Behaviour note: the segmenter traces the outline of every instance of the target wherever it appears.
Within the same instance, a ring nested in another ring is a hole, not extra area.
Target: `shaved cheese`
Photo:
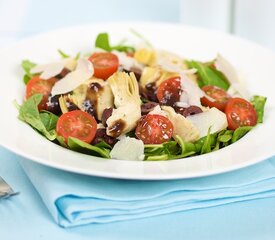
[[[219,54],[218,53],[214,64],[217,69],[218,70],[222,72],[226,77],[231,84],[240,82],[239,81],[239,77],[235,69],[232,64]]]
[[[214,108],[211,108],[207,111],[193,115],[188,116],[187,119],[191,121],[196,127],[199,131],[200,137],[203,137],[207,135],[209,129],[210,127],[210,133],[212,133],[220,131],[227,128],[228,125],[226,115],[222,112],[216,108],[212,107]]]
[[[231,84],[231,85],[227,91],[229,95],[230,94],[233,97],[240,97],[244,98],[248,100],[251,98],[251,94],[249,92],[245,87],[244,84],[240,83],[235,83]]]
[[[245,84],[240,81],[241,80],[238,73],[237,72],[233,65],[222,56],[219,53],[216,58],[215,65],[216,68],[224,74],[230,83],[231,85],[227,92],[231,95],[235,97],[242,97],[246,99],[250,99],[251,96],[244,85]]]
[[[112,53],[116,55],[118,57],[120,65],[125,69],[129,71],[134,68],[142,70],[143,68],[143,66],[137,62],[135,58],[127,56],[126,53],[117,51],[112,51]]]
[[[166,115],[165,111],[162,110],[159,105],[156,106],[152,109],[154,110],[152,110],[147,114],[152,114],[161,115],[167,117],[167,113]]]
[[[175,106],[185,108],[189,107],[189,103],[188,105],[187,101],[183,101],[181,102],[177,102],[176,101]]]
[[[69,73],[63,78],[57,82],[55,84],[52,89],[52,93],[51,91],[52,96],[56,96],[55,95],[67,93],[73,90],[82,84],[88,79],[92,77],[94,72],[93,66],[91,62],[85,59],[79,59],[77,63],[77,66],[75,70]]]
[[[116,143],[110,153],[111,158],[123,160],[133,160],[142,161],[144,158],[144,145],[142,141],[134,138],[126,137],[122,137],[121,140]]]
[[[184,103],[188,106],[194,105],[197,106],[201,107],[201,103],[200,99],[205,95],[204,93],[194,81],[190,79],[189,79],[182,71],[180,75],[181,79],[181,89],[183,90],[180,97],[180,102]],[[178,102],[177,104],[179,104]]]
[[[178,135],[185,141],[189,142],[193,142],[199,139],[200,135],[198,130],[194,124],[189,120],[180,114],[176,113],[174,109],[172,107],[166,106],[162,106],[162,110],[166,113],[168,118],[172,123],[174,128],[173,132],[173,136],[174,138],[177,134]]]
[[[31,69],[30,72],[33,74],[41,73],[40,78],[44,79],[46,80],[56,76],[61,73],[63,69],[64,69],[67,65],[69,70],[72,70],[75,65],[76,61],[74,59],[70,58],[65,58],[67,59],[63,59],[57,62],[50,63],[48,64],[38,65]]]
[[[166,70],[172,72],[176,70],[176,72],[181,69],[184,65],[184,63],[183,59],[179,56],[173,53],[162,50],[158,50],[156,56],[156,65],[157,65]]]

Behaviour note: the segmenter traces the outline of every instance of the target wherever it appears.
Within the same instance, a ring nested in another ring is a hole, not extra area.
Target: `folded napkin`
[[[232,172],[207,177],[190,179],[162,181],[141,181],[110,179],[80,175],[51,168],[26,160],[22,160],[21,164],[26,173],[41,196],[45,204],[58,224],[63,227],[70,227],[87,224],[96,223],[107,223],[111,222],[142,218],[181,211],[216,206],[236,202],[275,196],[275,156],[258,164]]]

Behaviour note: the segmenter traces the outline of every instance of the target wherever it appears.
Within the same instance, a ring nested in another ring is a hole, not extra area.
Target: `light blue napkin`
[[[200,178],[168,181],[134,181],[111,179],[86,176],[70,173],[46,167],[27,160],[22,160],[21,164],[26,173],[41,196],[45,204],[58,224],[63,227],[70,227],[87,224],[106,223],[142,218],[181,211],[216,206],[236,202],[275,196],[275,156],[258,164],[236,171],[219,175]]]

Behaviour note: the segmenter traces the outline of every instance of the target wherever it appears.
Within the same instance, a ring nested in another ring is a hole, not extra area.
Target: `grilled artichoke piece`
[[[140,79],[140,83],[141,87],[145,88],[147,84],[151,83],[155,83],[157,87],[165,80],[171,77],[178,76],[179,76],[179,74],[174,72],[169,72],[162,69],[158,67],[145,67],[143,71]]]
[[[139,89],[137,81],[133,72],[128,75],[128,74],[124,72],[118,72],[109,77],[108,82],[114,95],[114,103],[116,108],[113,111],[111,116],[107,120],[107,135],[114,137],[117,137],[128,132],[132,130],[136,127],[138,121],[141,117],[141,103],[139,95]]]
[[[63,114],[70,111],[79,109],[79,107],[75,104],[76,100],[73,95],[69,94],[65,95],[61,95],[58,100],[59,102],[59,104],[61,111]]]
[[[107,82],[101,79],[93,78],[88,80],[83,84],[77,88],[73,91],[73,95],[76,102],[76,104],[81,110],[89,112],[93,115],[99,120],[101,120],[104,109],[107,108],[113,107],[114,102],[114,98],[110,87]]]
[[[64,113],[68,111],[68,104],[70,103],[76,105],[80,109],[84,111],[88,112],[93,115],[99,120],[101,120],[102,114],[105,108],[109,108],[113,107],[114,102],[114,98],[110,87],[107,82],[101,79],[93,78],[87,80],[73,91],[72,94],[66,95],[59,98],[59,102],[62,112]]]
[[[164,111],[168,118],[173,124],[174,128],[173,135],[174,138],[177,134],[178,135],[184,140],[188,142],[193,142],[199,139],[200,138],[200,134],[198,130],[194,124],[189,120],[180,114],[176,113],[174,109],[172,107],[166,106],[162,106],[162,110]]]

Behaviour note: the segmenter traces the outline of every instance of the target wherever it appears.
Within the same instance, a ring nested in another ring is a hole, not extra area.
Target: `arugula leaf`
[[[109,37],[108,33],[102,33],[98,34],[98,35],[95,42],[95,47],[103,49],[107,51],[111,51],[112,49],[109,42]]]
[[[236,129],[233,133],[233,134],[232,138],[231,143],[233,143],[237,141],[250,131],[253,127],[249,126],[242,126],[244,127],[240,127]]]
[[[76,138],[70,137],[68,139],[68,147],[72,150],[83,153],[95,156],[97,156],[105,158],[110,158],[110,150],[104,147],[95,146],[82,141]]]
[[[249,131],[253,128],[245,126],[246,127],[238,127],[235,131],[231,130],[222,130],[222,131],[210,134],[210,128],[207,135],[207,136],[201,138],[193,143],[189,142],[185,142],[181,137],[177,135],[174,137],[175,141],[171,141],[161,144],[149,144],[145,145],[145,161],[155,161],[176,159],[183,158],[194,155],[199,155],[212,152],[229,145],[235,142],[245,135]]]
[[[203,64],[203,63],[192,60],[193,61],[186,61],[187,64],[189,68],[193,68],[197,69],[197,72],[199,76],[199,80],[198,83],[200,87],[206,86],[207,85],[211,85],[219,87],[225,90],[227,90],[228,89],[230,85],[228,81],[224,75],[223,74],[223,73],[213,68],[208,64]]]
[[[62,58],[68,58],[72,57],[61,50],[59,49],[57,50],[59,54],[60,54]],[[79,51],[74,58],[76,60],[78,60],[80,58],[81,54]]]
[[[204,139],[203,144],[201,148],[201,154],[203,154],[211,152],[211,145],[212,141],[211,140],[211,136],[214,136],[210,134],[210,129],[209,127],[207,135]]]
[[[36,66],[36,64],[28,60],[24,60],[21,62],[21,66],[25,72],[25,75],[23,77],[23,81],[26,85],[28,83],[30,79],[35,75],[33,74],[31,74],[30,71],[32,68]]]
[[[100,48],[104,50],[109,52],[113,50],[116,50],[122,52],[134,52],[135,50],[136,49],[131,46],[123,45],[121,44],[113,46],[110,45],[109,37],[108,33],[99,33],[97,37],[95,42],[95,46],[96,48]]]
[[[255,95],[251,100],[252,105],[253,105],[255,110],[257,113],[257,123],[261,123],[263,122],[264,110],[265,105],[267,98],[262,96],[259,96]]]
[[[56,139],[56,134],[55,130],[54,123],[56,123],[56,119],[54,115],[54,114],[46,112],[40,113],[39,114],[38,106],[42,99],[42,94],[35,94],[25,101],[22,105],[19,110],[19,119],[27,123],[47,138],[52,141]]]
[[[57,50],[59,54],[60,54],[62,58],[68,58],[71,56],[67,54],[60,49]]]
[[[176,141],[169,141],[165,143],[161,144],[149,144],[145,145],[145,152],[144,150],[145,156],[145,161],[153,161],[168,160],[182,158],[196,154],[194,150],[195,148],[194,144],[190,143],[184,142],[181,137],[177,136],[175,138]]]
[[[177,136],[176,134],[175,139],[180,146],[181,148],[181,155],[183,155],[190,152],[196,152],[196,148],[195,144],[194,144],[190,142],[185,142],[178,134]]]
[[[112,149],[112,146],[108,144],[104,141],[102,141],[94,145],[95,146],[101,148]]]
[[[165,154],[161,155],[156,155],[148,156],[145,161],[147,160],[150,161],[155,161],[168,160],[169,158],[168,154]]]

